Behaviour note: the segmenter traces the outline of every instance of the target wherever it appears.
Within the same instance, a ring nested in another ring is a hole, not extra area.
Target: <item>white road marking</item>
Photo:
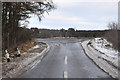
[[[65,70],[64,74],[64,78],[68,78],[68,74]]]
[[[67,64],[67,56],[65,56],[65,64]]]
[[[40,60],[36,62],[35,61],[32,65],[32,68],[31,69],[35,68],[38,64],[39,63],[42,61]]]

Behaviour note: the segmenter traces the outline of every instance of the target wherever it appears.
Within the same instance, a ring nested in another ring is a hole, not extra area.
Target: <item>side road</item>
[[[40,62],[45,55],[46,55],[50,48],[48,44],[45,43],[41,45],[41,44],[38,43],[37,45],[30,49],[26,52],[21,55],[22,56],[15,59],[15,60],[8,63],[8,62],[3,63],[2,66],[3,67],[2,72],[2,78],[16,78],[20,76],[21,74],[35,66],[38,62]]]
[[[86,40],[88,41],[83,41],[81,44],[87,56],[99,67],[104,71],[110,75],[110,76],[114,78],[118,78],[118,69],[113,67],[112,65],[111,65],[105,60],[101,58],[101,53],[100,52],[96,50],[92,47],[89,45],[88,44],[90,40]]]

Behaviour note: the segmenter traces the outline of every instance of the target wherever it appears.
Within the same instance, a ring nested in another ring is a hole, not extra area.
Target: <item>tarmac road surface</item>
[[[35,41],[41,42],[41,41],[45,42],[50,45],[50,50],[47,54],[42,60],[42,61],[38,63],[35,67],[26,72],[22,75],[21,74],[20,78],[110,78],[110,76],[106,73],[104,72],[95,65],[85,54],[80,43],[83,39],[78,39],[72,38],[68,39],[64,38],[59,38],[57,39],[38,39]]]

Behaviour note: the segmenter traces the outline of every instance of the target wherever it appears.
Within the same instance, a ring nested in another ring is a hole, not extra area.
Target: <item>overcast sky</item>
[[[53,0],[57,8],[57,9],[51,11],[49,15],[48,14],[44,14],[45,18],[42,18],[42,20],[40,23],[37,17],[35,16],[29,19],[30,22],[28,26],[30,27],[28,28],[35,27],[41,28],[54,29],[58,29],[65,28],[63,29],[73,28],[81,30],[102,30],[107,29],[107,25],[108,23],[113,21],[117,22],[118,18],[118,0]]]

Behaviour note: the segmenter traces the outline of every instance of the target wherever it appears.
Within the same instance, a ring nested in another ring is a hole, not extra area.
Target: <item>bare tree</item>
[[[112,22],[108,24],[108,28],[112,30],[115,29],[119,29],[118,24],[119,23],[113,22]]]
[[[22,31],[26,32],[25,28],[21,29],[19,26],[20,21],[23,21],[31,17],[30,14],[34,14],[38,16],[39,20],[41,21],[42,18],[44,13],[47,12],[47,13],[53,9],[54,9],[54,4],[50,4],[52,3],[47,1],[48,0],[43,0],[43,2],[2,2],[2,8],[3,6],[2,13],[2,34],[3,48],[10,48],[8,47],[17,45],[18,42],[16,41],[20,41],[19,42],[21,41],[17,39],[20,38],[20,37],[24,39],[25,40],[26,40],[24,36],[26,35],[21,33],[23,32]]]
[[[114,48],[119,50],[120,51],[119,47],[120,43],[119,39],[118,41],[119,37],[119,28],[118,23],[114,22],[112,22],[108,24],[108,28],[111,29],[105,34],[105,38],[112,43]]]

